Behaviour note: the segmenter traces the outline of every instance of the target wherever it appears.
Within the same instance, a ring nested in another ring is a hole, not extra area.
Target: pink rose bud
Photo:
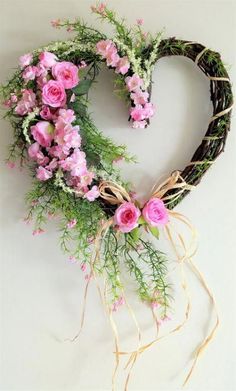
[[[50,80],[43,86],[42,91],[42,97],[43,103],[52,107],[62,107],[65,105],[66,101],[66,95],[64,87],[62,83],[58,81]]]
[[[138,226],[138,220],[141,214],[140,210],[131,202],[125,202],[119,206],[115,213],[114,219],[115,223],[119,228],[120,232],[126,233],[131,231]]]
[[[146,222],[150,225],[154,227],[163,226],[167,224],[169,220],[168,211],[164,203],[161,199],[157,198],[151,198],[145,205],[142,211],[142,214]]]
[[[59,62],[54,65],[52,69],[52,73],[54,78],[59,81],[63,85],[65,89],[70,89],[76,86],[79,82],[78,71],[78,67],[73,64],[73,63],[65,61],[61,62]]]
[[[39,142],[37,143],[44,147],[49,147],[54,137],[54,127],[50,122],[44,121],[39,121],[36,125],[32,126],[31,127],[31,133],[35,141]]]
[[[56,55],[50,52],[44,51],[46,52],[41,52],[39,56],[40,63],[43,67],[47,68],[51,68],[56,63],[58,59]]]

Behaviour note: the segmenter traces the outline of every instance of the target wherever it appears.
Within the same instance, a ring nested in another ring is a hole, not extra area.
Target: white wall
[[[72,390],[109,390],[113,359],[112,355],[113,345],[110,329],[94,287],[89,295],[85,329],[79,342],[74,344],[59,342],[65,338],[73,336],[78,329],[84,281],[78,266],[69,264],[59,248],[56,222],[50,223],[46,234],[36,238],[31,235],[31,227],[25,226],[22,220],[26,212],[24,195],[30,187],[29,173],[8,169],[3,162],[6,155],[6,147],[12,138],[10,125],[5,121],[1,121],[1,189],[0,193],[1,203],[1,327],[0,380],[1,390],[47,391]],[[181,59],[162,59],[155,69],[153,100],[158,109],[150,127],[143,131],[133,131],[127,124],[127,109],[112,94],[112,73],[102,72],[98,86],[92,97],[92,109],[97,125],[117,141],[127,143],[129,149],[139,157],[140,165],[121,168],[127,177],[133,179],[139,192],[148,191],[158,177],[186,164],[200,141],[211,113],[209,99],[209,82],[191,62]],[[221,326],[214,341],[202,357],[187,389],[202,390],[236,390],[235,367],[235,216],[235,125],[234,121],[226,150],[203,180],[201,184],[177,209],[190,218],[199,231],[199,249],[195,259],[215,294],[221,318]],[[233,67],[230,72],[235,81],[236,33],[236,2],[224,0],[118,0],[110,0],[108,4],[131,23],[141,16],[145,21],[144,27],[153,32],[166,27],[166,37],[174,36],[199,42],[222,53],[224,61]],[[65,37],[66,33],[50,28],[51,19],[82,17],[88,22],[107,31],[89,12],[90,1],[80,0],[0,0],[0,31],[1,57],[0,78],[3,82],[9,77],[20,55],[52,40]],[[204,335],[208,324],[210,307],[207,298],[195,278],[189,274],[193,307],[190,320],[182,332],[163,341],[141,357],[137,364],[130,383],[130,390],[178,390],[189,368],[193,351]],[[135,343],[133,326],[123,309],[117,317],[124,343],[123,348],[129,349]],[[135,308],[147,341],[154,329],[149,326],[150,316],[145,308],[135,302]],[[183,318],[184,308],[183,296],[179,293],[176,297],[172,322],[164,327],[162,332],[176,324]],[[118,379],[118,389],[122,389],[124,376],[122,370]]]

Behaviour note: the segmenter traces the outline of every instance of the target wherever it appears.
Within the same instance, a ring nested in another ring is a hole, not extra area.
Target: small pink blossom
[[[30,89],[24,89],[22,92],[22,96],[15,109],[15,111],[17,114],[22,116],[30,112],[34,108],[35,108],[37,102],[36,101],[36,96],[34,92]]]
[[[95,200],[95,199],[99,197],[100,193],[97,186],[93,186],[89,191],[85,193],[84,198],[85,198],[89,201],[91,202]]]
[[[27,66],[24,70],[22,74],[22,78],[23,78],[25,82],[29,82],[30,80],[34,80],[37,74],[38,70],[39,69],[35,66]]]
[[[52,27],[57,28],[61,27],[60,26],[60,22],[61,23],[60,19],[55,19],[51,21],[51,23]]]
[[[134,129],[142,129],[146,128],[147,124],[147,121],[145,120],[141,120],[143,121],[133,121],[132,126]]]
[[[61,160],[65,159],[67,155],[67,153],[66,155],[62,147],[63,146],[56,145],[58,146],[54,146],[50,148],[49,147],[48,153],[49,151],[50,156],[55,157]]]
[[[121,296],[113,303],[112,310],[114,312],[116,312],[120,306],[124,305],[125,303],[125,298],[122,296]]]
[[[117,52],[117,49],[115,47],[111,47],[108,51],[108,52],[106,56],[106,60],[107,66],[115,67],[119,65],[118,64],[120,60],[120,58]]]
[[[78,69],[79,68],[72,63],[66,61],[62,61],[55,64],[52,69],[52,73],[55,79],[59,81],[64,87],[66,89],[70,89],[74,87],[79,83]]]
[[[71,255],[70,257],[69,255],[69,259],[70,263],[73,263],[71,264],[76,263],[76,257]]]
[[[126,233],[131,231],[138,226],[138,220],[141,214],[140,210],[131,202],[125,202],[119,206],[116,210],[114,217],[114,221],[115,223],[118,227],[121,232]]]
[[[138,121],[139,122],[145,119],[146,118],[144,109],[142,105],[136,105],[135,107],[131,107],[130,109],[130,113],[131,117],[134,121]]]
[[[142,89],[138,89],[134,91],[136,92],[131,93],[130,96],[133,101],[135,105],[143,105],[147,102],[149,97],[149,93],[145,91],[140,90]]]
[[[28,147],[28,154],[31,159],[36,160],[37,160],[37,156],[39,152],[40,148],[40,145],[36,142],[32,144]]]
[[[134,91],[139,88],[143,86],[143,80],[136,74],[135,74],[132,76],[126,77],[125,81],[128,89],[130,92]]]
[[[12,169],[15,168],[15,163],[11,161],[8,161],[6,164],[8,168]]]
[[[51,172],[45,168],[41,166],[39,166],[36,171],[36,178],[40,180],[41,181],[45,181],[51,178],[52,176],[52,172]]]
[[[46,121],[40,121],[33,126],[31,126],[31,133],[35,141],[37,141],[41,146],[45,147],[49,147],[54,137],[54,127],[50,122]]]
[[[160,304],[156,301],[152,301],[151,303],[151,307],[152,309],[156,309],[160,307]]]
[[[81,263],[81,267],[80,265],[81,271],[85,272],[86,270],[86,263],[85,262]]]
[[[17,95],[15,93],[11,93],[10,95],[10,99],[12,103],[17,103],[18,99]]]
[[[120,58],[116,68],[116,73],[119,73],[123,75],[127,73],[130,67],[130,63],[127,56]]]
[[[107,56],[108,52],[111,48],[115,48],[115,47],[114,43],[110,40],[100,40],[96,45],[97,53],[101,55],[104,59]]]
[[[86,279],[84,280],[90,281],[92,277],[92,276],[91,272],[90,274],[86,274],[84,278]]]
[[[168,211],[164,203],[161,199],[157,198],[151,198],[145,205],[142,211],[142,215],[145,220],[149,225],[154,227],[163,226],[167,224],[169,220]]]
[[[27,53],[27,54],[20,56],[19,60],[19,64],[22,69],[27,66],[30,65],[33,59],[33,57],[31,53]]]
[[[43,103],[52,107],[62,107],[65,105],[66,101],[66,95],[64,87],[62,83],[58,81],[52,80],[50,80],[43,86],[42,91],[42,99]]]
[[[139,24],[139,26],[143,25],[144,21],[145,20],[141,18],[136,20],[138,26]]]
[[[152,117],[154,115],[155,111],[154,106],[153,104],[149,102],[150,103],[146,103],[144,106],[145,117],[148,118]]]
[[[41,52],[39,56],[39,60],[41,65],[46,68],[50,68],[55,64],[56,64],[58,59],[56,55],[55,54],[50,52],[44,51],[45,52]]]
[[[50,162],[45,168],[50,171],[54,171],[58,166],[58,160],[54,158],[54,160],[53,158]]]
[[[32,232],[33,237],[34,236],[36,236],[41,234],[45,232],[43,229],[40,228],[35,230]]]
[[[79,65],[79,69],[82,69],[87,67],[87,63],[83,60],[82,60]]]
[[[77,220],[75,219],[70,220],[67,224],[67,228],[70,229],[74,228],[77,223]]]

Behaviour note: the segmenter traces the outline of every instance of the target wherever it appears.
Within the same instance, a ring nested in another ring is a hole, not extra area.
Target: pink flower
[[[125,202],[119,206],[116,210],[114,217],[115,224],[118,225],[120,231],[126,233],[131,231],[138,226],[138,220],[141,214],[140,210],[131,202]]]
[[[127,73],[130,67],[130,62],[129,64],[128,57],[126,56],[121,58],[120,59],[117,65],[116,70],[115,72],[117,73],[121,73],[123,75]]]
[[[55,54],[50,52],[44,51],[45,52],[41,52],[39,56],[40,63],[43,67],[47,68],[51,68],[56,63],[58,59],[56,55]]]
[[[19,59],[19,64],[22,69],[27,66],[30,65],[33,59],[33,57],[31,53],[26,53],[28,54],[22,55]]]
[[[10,99],[12,103],[17,103],[18,99],[16,94],[15,93],[11,93],[10,95]]]
[[[132,128],[137,129],[143,129],[147,126],[147,122],[146,120],[142,120],[140,121],[134,121],[132,124]]]
[[[133,100],[135,105],[143,105],[147,102],[149,97],[149,93],[145,91],[140,90],[142,89],[138,89],[134,91],[136,92],[131,93],[130,96],[132,100]]]
[[[86,270],[86,263],[82,262],[84,263],[81,263],[81,267],[80,265],[81,271],[85,272]]]
[[[150,225],[155,227],[158,226],[162,226],[167,224],[169,219],[168,215],[168,211],[164,204],[164,203],[161,199],[157,198],[151,198],[145,205],[142,211],[142,214],[146,222]]]
[[[45,120],[52,120],[53,118],[53,114],[51,112],[49,107],[45,105],[44,105],[41,110],[40,112],[40,116]]]
[[[120,60],[120,58],[117,52],[117,49],[115,47],[111,47],[108,51],[106,56],[106,60],[107,66],[116,67],[118,64]]]
[[[15,109],[15,111],[17,114],[22,116],[26,114],[31,111],[32,111],[33,108],[35,108],[37,102],[36,101],[36,96],[34,92],[30,89],[26,89],[22,91],[22,99],[19,101]]]
[[[59,116],[57,122],[59,122],[61,120],[65,125],[67,124],[71,124],[76,118],[75,114],[74,116],[74,111],[70,109],[60,109],[59,112]]]
[[[31,81],[29,80],[34,80],[37,74],[38,70],[39,69],[35,66],[27,66],[24,70],[22,74],[22,78],[26,81],[25,82]]]
[[[73,229],[71,228],[75,227],[76,223],[77,225],[77,220],[75,219],[70,220],[67,224],[67,228],[69,229]]]
[[[60,26],[60,22],[61,23],[60,19],[54,19],[56,20],[52,20],[51,23],[52,27],[57,28],[61,27]]]
[[[45,167],[47,170],[52,171],[56,169],[58,165],[58,163],[57,158],[56,160],[55,158],[51,160],[49,164]]]
[[[101,55],[104,59],[106,57],[110,48],[112,47],[114,48],[115,46],[111,40],[100,40],[96,45],[97,53]]]
[[[12,169],[15,168],[15,163],[10,161],[9,161],[5,164],[7,164],[8,168]]]
[[[52,172],[51,172],[45,168],[41,166],[39,166],[36,171],[36,178],[40,180],[41,181],[45,181],[51,178],[52,176]]]
[[[128,89],[131,93],[131,91],[135,91],[138,87],[139,88],[143,86],[143,80],[136,74],[134,74],[134,75],[130,77],[126,77],[125,81]]]
[[[36,142],[32,144],[31,144],[28,149],[28,154],[31,159],[36,160],[37,160],[37,156],[40,150],[40,147],[38,143]]]
[[[135,121],[141,121],[146,118],[145,113],[143,106],[139,105],[135,105],[137,106],[130,108],[130,112],[131,118]]]
[[[62,83],[58,81],[50,80],[43,86],[42,91],[42,97],[43,103],[52,107],[62,107],[65,105],[66,101],[66,95],[64,87]]]
[[[82,60],[79,65],[79,68],[82,69],[87,67],[87,63],[83,60]]]
[[[36,125],[32,126],[31,127],[31,133],[35,141],[37,141],[41,146],[45,147],[49,147],[53,139],[54,135],[54,127],[50,122],[44,121],[39,121]]]
[[[70,171],[72,176],[78,176],[82,175],[87,171],[86,166],[86,164],[85,153],[79,150],[80,149],[75,149],[71,156],[68,157],[64,160],[59,162],[62,169],[66,171]]]
[[[78,71],[78,67],[73,64],[73,63],[65,61],[61,62],[59,62],[54,65],[52,69],[52,73],[55,79],[59,81],[63,85],[65,89],[70,89],[76,86],[79,82]]]
[[[137,19],[136,21],[138,26],[139,24],[139,26],[143,25],[144,21],[144,20],[140,18],[141,19]]]
[[[99,197],[100,193],[97,186],[93,186],[84,196],[87,200],[91,202],[95,200],[95,199]]]
[[[39,229],[34,230],[32,233],[33,236],[36,236],[45,232],[43,229],[39,228]]]
[[[64,151],[62,147],[63,146],[56,145],[58,146],[55,146],[51,147],[48,151],[50,155],[50,156],[55,157],[61,160],[66,158],[67,154]]]
[[[155,112],[154,106],[153,104],[149,102],[150,103],[146,103],[144,106],[145,118],[149,118],[153,116]]]

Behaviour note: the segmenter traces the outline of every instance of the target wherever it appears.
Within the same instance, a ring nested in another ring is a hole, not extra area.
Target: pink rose
[[[164,204],[164,203],[161,199],[157,198],[151,198],[145,205],[142,211],[142,214],[146,222],[150,225],[155,227],[158,226],[162,226],[168,223],[169,218],[168,217],[168,211]]]
[[[22,69],[27,66],[30,65],[33,59],[33,57],[31,53],[26,53],[28,54],[22,55],[19,59],[19,64]]]
[[[130,232],[131,231],[138,226],[138,220],[141,214],[140,210],[131,202],[125,202],[119,206],[116,210],[114,218],[115,224],[117,224],[121,232],[126,233]]]
[[[59,81],[63,85],[65,89],[70,89],[76,86],[79,82],[78,71],[78,67],[72,63],[71,62],[63,61],[64,62],[59,62],[54,65],[52,69],[52,73],[55,79]]]
[[[117,67],[115,72],[118,73],[122,74],[123,75],[127,73],[130,67],[130,62],[129,64],[128,57],[126,56],[121,58],[120,57],[119,63],[118,61]]]
[[[30,89],[26,89],[22,91],[22,99],[19,101],[15,109],[15,111],[17,114],[22,116],[32,111],[33,108],[35,108],[37,102],[36,101],[36,96],[34,92]]]
[[[51,112],[49,107],[47,106],[43,106],[40,112],[40,116],[45,120],[52,120],[53,118],[53,114]]]
[[[84,196],[87,200],[91,202],[95,200],[95,199],[99,197],[100,193],[97,186],[93,186]]]
[[[41,181],[45,181],[51,178],[52,176],[52,172],[51,172],[45,168],[41,166],[36,170],[36,175],[37,179],[39,179]]]
[[[143,84],[143,80],[136,74],[134,74],[134,75],[130,77],[126,77],[125,82],[127,87],[130,92],[135,90],[141,87],[142,89]]]
[[[39,56],[40,64],[44,66],[46,68],[50,68],[56,63],[58,59],[56,55],[50,52],[44,51],[46,52],[41,52]]]
[[[62,83],[58,81],[50,80],[43,86],[42,91],[42,97],[43,103],[52,107],[62,107],[65,105],[66,101],[66,95],[64,87]]]
[[[50,123],[46,121],[39,121],[36,125],[32,126],[31,127],[31,133],[35,141],[37,141],[41,146],[45,147],[49,147],[54,137],[54,126]]]

